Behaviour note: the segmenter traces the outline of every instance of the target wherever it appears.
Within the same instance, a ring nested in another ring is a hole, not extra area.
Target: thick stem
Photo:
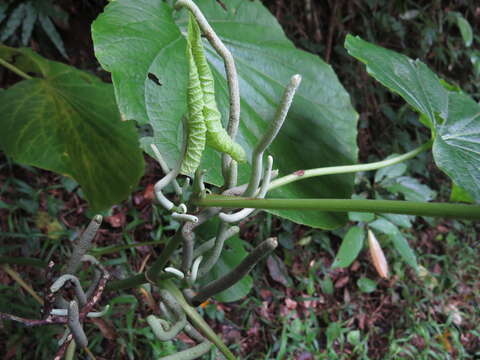
[[[328,167],[304,170],[297,171],[291,174],[282,177],[275,180],[270,183],[269,190],[286,185],[293,182],[313,177],[328,175],[348,173],[375,170],[402,162],[410,159],[416,156],[420,153],[431,148],[433,142],[432,140],[411,151],[402,155],[392,158],[372,163],[341,166]]]
[[[27,74],[12,64],[0,58],[0,65],[2,65],[8,69],[15,73],[26,80],[33,79],[33,77]]]
[[[311,210],[333,212],[351,212],[389,213],[424,216],[452,218],[476,220],[480,220],[480,205],[471,205],[451,203],[429,203],[393,200],[363,200],[341,199],[263,199],[247,198],[229,197],[218,195],[208,195],[204,198],[200,199],[196,199],[192,202],[197,206],[204,207],[243,208],[301,210]]]

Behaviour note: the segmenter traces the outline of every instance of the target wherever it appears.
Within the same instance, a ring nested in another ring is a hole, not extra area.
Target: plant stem
[[[26,80],[33,79],[33,77],[32,77],[15,66],[4,60],[0,58],[0,65],[2,65],[8,69],[15,73]]]
[[[46,268],[48,264],[48,262],[39,259],[22,257],[18,257],[0,256],[0,264],[1,264],[24,265],[42,268]]]
[[[420,153],[431,148],[434,140],[430,140],[419,147],[405,154],[392,158],[372,163],[341,166],[327,167],[304,170],[297,171],[291,174],[282,177],[275,180],[270,183],[269,190],[300,180],[318,176],[367,171],[375,170],[402,162],[412,158],[416,156]]]
[[[30,285],[26,283],[16,271],[11,268],[7,264],[3,264],[5,265],[2,265],[2,269],[9,275],[22,287],[40,304],[43,305],[43,300],[33,289]]]
[[[219,195],[208,195],[201,199],[195,199],[192,203],[198,206],[203,207],[242,208],[301,210],[311,210],[333,212],[347,212],[351,211],[358,212],[383,213],[405,214],[410,215],[454,218],[476,220],[480,220],[480,205],[471,205],[451,203],[431,203],[391,200],[363,200],[341,199],[264,199],[248,198],[230,197]]]

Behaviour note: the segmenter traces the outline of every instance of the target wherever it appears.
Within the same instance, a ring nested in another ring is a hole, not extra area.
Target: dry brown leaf
[[[383,251],[373,232],[369,228],[368,233],[368,239],[371,258],[373,264],[378,274],[383,278],[388,279],[389,273],[388,264]]]

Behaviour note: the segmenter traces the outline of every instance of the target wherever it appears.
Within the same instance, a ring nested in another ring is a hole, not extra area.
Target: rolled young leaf
[[[207,62],[204,51],[201,35],[201,31],[193,15],[190,15],[188,27],[188,45],[191,49],[198,72],[203,94],[204,105],[203,112],[205,122],[207,129],[207,145],[221,152],[227,153],[235,160],[239,162],[246,162],[246,154],[242,147],[231,139],[226,130],[222,127],[221,114],[217,106],[215,98],[215,91],[213,74]]]
[[[197,67],[195,63],[190,42],[187,44],[187,56],[189,64],[189,74],[187,94],[188,109],[187,124],[187,143],[186,152],[181,167],[180,172],[187,175],[193,174],[198,167],[200,163],[206,140],[206,129],[203,112],[204,104],[203,95]]]

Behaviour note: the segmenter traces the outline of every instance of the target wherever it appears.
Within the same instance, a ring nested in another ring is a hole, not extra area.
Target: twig
[[[210,283],[200,290],[199,293],[192,298],[192,305],[197,306],[216,294],[227,289],[239,281],[252,270],[255,265],[273,251],[278,245],[276,238],[269,238],[256,247],[237,267],[222,277]]]
[[[42,314],[46,317],[50,313],[52,308],[53,308],[55,300],[55,295],[53,292],[49,291],[45,291],[44,294],[44,305],[42,310]],[[45,277],[46,277],[46,281],[45,288],[49,289],[53,282],[53,272],[52,270],[55,264],[53,261],[50,261],[47,266]]]
[[[256,146],[252,154],[252,171],[249,183],[247,189],[243,195],[244,197],[253,197],[257,191],[260,181],[262,171],[263,155],[265,151],[275,138],[282,126],[292,102],[295,93],[301,81],[301,76],[297,74],[292,77],[284,92],[282,99],[278,107],[274,118],[267,130]]]
[[[70,333],[64,342],[58,350],[54,358],[54,360],[60,360],[62,359],[65,352],[69,346],[73,339],[73,335]]]
[[[0,65],[2,65],[18,75],[23,78],[27,80],[33,79],[33,77],[32,77],[15,66],[4,60],[0,58]]]
[[[12,320],[20,323],[28,327],[33,327],[38,326],[58,324],[66,324],[66,318],[59,316],[49,316],[44,319],[29,319],[5,313],[0,313],[0,319]]]

